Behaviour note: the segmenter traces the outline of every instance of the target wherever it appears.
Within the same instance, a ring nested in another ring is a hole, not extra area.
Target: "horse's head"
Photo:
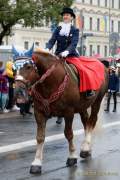
[[[27,84],[34,84],[36,80],[38,77],[37,68],[34,62],[31,58],[26,57],[22,57],[17,59],[16,59],[15,63],[14,61],[13,69],[15,76],[15,80],[19,80],[22,81]]]
[[[35,81],[34,78],[34,74],[38,74],[36,73],[36,69],[37,69],[33,60],[32,61],[32,56],[34,45],[33,45],[30,50],[24,51],[20,51],[16,50],[16,49],[13,45],[12,49],[14,62],[13,67],[13,71],[15,75],[15,79],[16,81],[20,80],[21,82],[23,81],[25,83],[29,82],[31,83],[35,83],[31,81]]]
[[[21,56],[15,59],[15,61],[13,67],[13,71],[14,69],[16,79],[20,79],[22,81],[31,85],[33,85],[46,71],[50,66],[56,62],[58,63],[57,59],[56,59],[57,57],[45,51],[39,51],[41,50],[34,52],[32,57],[27,57]]]

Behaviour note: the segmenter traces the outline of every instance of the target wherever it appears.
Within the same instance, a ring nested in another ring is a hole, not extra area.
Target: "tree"
[[[21,24],[26,27],[28,26],[32,27],[37,26],[42,26],[43,22],[43,19],[50,20],[55,20],[57,23],[60,19],[60,17],[59,15],[61,11],[61,9],[65,6],[69,6],[72,4],[73,0],[0,0],[0,46],[2,43],[2,39],[3,41],[4,36],[9,36],[11,33],[12,28],[16,23]]]
[[[41,0],[42,2],[45,15],[46,19],[46,20],[50,21],[49,20],[55,21],[57,24],[61,19],[60,12],[62,11],[63,7],[70,7],[72,4],[74,0]]]

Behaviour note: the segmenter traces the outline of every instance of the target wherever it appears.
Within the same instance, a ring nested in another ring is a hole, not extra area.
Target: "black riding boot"
[[[91,97],[95,95],[95,91],[91,90],[87,90],[89,91],[86,91],[86,96],[87,98]]]
[[[56,122],[57,124],[61,124],[63,120],[63,118],[62,117],[58,117]]]

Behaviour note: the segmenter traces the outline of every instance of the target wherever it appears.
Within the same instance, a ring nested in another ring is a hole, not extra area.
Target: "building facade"
[[[93,36],[89,36],[85,39],[84,43],[86,47],[86,55],[90,56],[95,54],[99,54],[104,57],[109,56],[111,53],[110,46],[110,42],[109,37],[111,34],[112,33],[116,33],[120,35],[120,0],[76,0],[74,4],[73,3],[73,7],[77,15],[82,15],[84,22],[83,29],[79,29],[81,30],[81,34],[88,33],[88,34],[92,32]]]
[[[85,55],[90,56],[94,55],[95,54],[99,54],[104,57],[109,56],[110,54],[110,46],[109,35],[114,32],[119,33],[120,36],[120,0],[75,0],[72,6],[76,14],[76,16],[81,16],[81,13],[84,20],[84,24],[82,29],[80,29],[80,39],[81,39],[81,35],[85,33],[87,34],[91,34],[94,36],[86,36],[86,38],[83,38],[82,45],[86,46],[86,50]],[[4,42],[5,46],[7,44],[11,45],[13,44],[18,45],[24,48],[24,49],[28,49],[32,46],[33,41],[37,47],[38,46],[45,49],[45,45],[49,38],[50,38],[51,34],[50,25],[49,27],[33,28],[34,29],[28,28],[24,28],[18,25],[16,25],[13,29],[12,33],[10,37],[6,37],[4,38]],[[82,46],[81,45],[81,41],[78,43],[78,47]]]
[[[21,49],[29,49],[32,45],[34,43],[36,47],[45,48],[45,45],[49,38],[50,38],[51,34],[50,28],[48,27],[43,27],[29,28],[31,27],[24,28],[18,25],[14,26],[16,27],[13,27],[12,31],[11,36],[5,37],[3,43],[5,45],[11,45],[13,44],[17,46],[21,47]]]

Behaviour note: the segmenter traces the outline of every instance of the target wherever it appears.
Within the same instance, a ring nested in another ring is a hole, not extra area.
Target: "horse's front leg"
[[[42,116],[44,115],[38,112],[35,112],[35,116],[37,124],[37,138],[36,136],[37,142],[37,148],[35,157],[34,161],[33,161],[30,169],[30,173],[35,174],[41,174],[42,165],[43,151],[44,142],[45,138],[45,134],[46,120],[44,116]]]
[[[64,132],[65,136],[68,141],[69,145],[69,154],[66,164],[68,166],[73,166],[77,164],[77,156],[75,147],[73,141],[73,131],[72,126],[74,114],[70,114],[72,115],[67,115],[65,118],[65,128]]]

